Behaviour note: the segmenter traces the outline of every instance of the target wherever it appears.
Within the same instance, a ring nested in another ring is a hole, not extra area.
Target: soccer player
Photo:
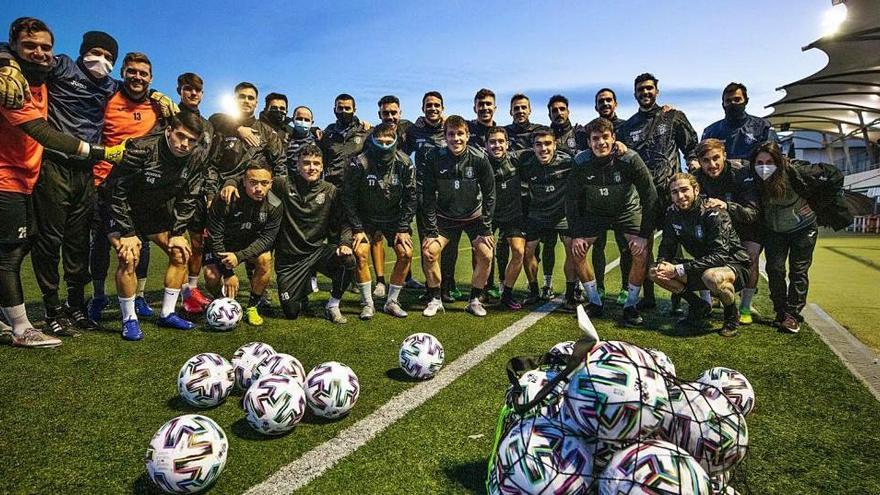
[[[264,158],[259,157],[248,163],[244,176],[238,182],[234,196],[238,200],[227,202],[214,200],[208,214],[208,236],[206,240],[207,248],[204,257],[206,287],[217,297],[222,293],[226,297],[235,298],[239,287],[239,281],[234,269],[243,262],[249,267],[250,295],[244,317],[246,322],[258,327],[265,322],[259,312],[259,304],[271,279],[272,257],[271,250],[280,227],[283,210],[281,200],[271,192],[273,181],[273,171]]]
[[[518,170],[518,155],[509,152],[508,130],[499,126],[489,129],[486,149],[489,161],[494,171],[495,177],[496,206],[493,218],[493,232],[497,231],[499,239],[505,241],[509,245],[510,261],[505,263],[498,262],[499,273],[503,273],[501,301],[502,305],[512,310],[521,309],[521,304],[513,297],[513,289],[523,265],[526,238],[523,229],[523,214],[521,182]]]
[[[293,133],[293,128],[288,124],[289,120],[287,116],[288,104],[288,100],[286,95],[272,92],[265,97],[265,105],[259,116],[259,120],[265,123],[277,133],[283,148],[286,149],[289,141]]]
[[[284,204],[284,213],[275,245],[275,268],[281,306],[286,318],[296,319],[308,307],[309,280],[313,272],[321,272],[332,279],[332,287],[329,300],[325,307],[325,317],[332,322],[338,324],[348,323],[339,308],[340,301],[351,280],[352,273],[356,264],[352,249],[350,228],[343,219],[344,215],[340,192],[332,183],[322,179],[323,167],[323,152],[315,145],[304,145],[299,152],[299,173],[289,177],[274,177],[272,191]]]
[[[533,132],[543,126],[532,123],[528,120],[531,114],[530,100],[525,94],[517,93],[511,99],[509,112],[513,120],[511,124],[504,126],[509,136],[510,148],[513,151],[518,151],[530,148],[532,143],[531,137]]]
[[[615,92],[609,88],[603,88],[596,92],[594,99],[595,103],[594,108],[599,116],[612,122],[616,132],[625,121],[615,113],[618,106]]]
[[[398,139],[401,144],[407,142],[406,135],[413,123],[411,121],[402,118],[402,113],[399,98],[393,95],[385,95],[378,102],[378,116],[381,122],[391,124],[395,129],[398,135]]]
[[[205,180],[206,156],[202,154],[193,154],[203,130],[200,118],[191,112],[183,112],[173,117],[164,131],[128,141],[128,147],[149,151],[149,157],[143,165],[131,166],[126,160],[114,167],[101,187],[101,194],[109,206],[107,214],[109,238],[117,253],[118,263],[116,278],[122,317],[122,337],[127,340],[141,340],[143,336],[135,311],[134,302],[137,281],[135,273],[141,246],[140,236],[145,236],[165,251],[169,260],[165,276],[162,308],[157,322],[159,326],[187,330],[194,328],[194,324],[179,317],[175,312],[176,303],[187,274],[187,260],[191,250],[185,234]]]
[[[374,129],[364,147],[364,151],[353,159],[346,174],[342,192],[346,219],[353,233],[353,243],[357,266],[355,278],[361,297],[362,310],[359,319],[366,320],[371,319],[375,311],[373,297],[380,297],[372,293],[368,257],[373,246],[377,244],[381,247],[383,237],[393,241],[396,258],[384,311],[393,316],[402,318],[408,315],[401,307],[398,298],[411,263],[413,247],[410,225],[416,210],[416,187],[415,170],[409,158],[398,149],[399,136],[394,125],[384,122]]]
[[[646,274],[647,252],[647,238],[653,234],[657,198],[651,174],[642,160],[635,152],[629,150],[621,155],[614,149],[616,141],[613,124],[610,120],[600,117],[586,125],[592,154],[582,153],[575,158],[576,165],[570,177],[566,201],[566,211],[572,238],[571,249],[576,265],[584,265],[588,251],[600,236],[610,229],[626,238],[633,260],[628,273],[628,292],[623,311],[623,324],[630,326],[640,325],[644,322],[636,307],[640,290]],[[598,307],[592,301],[587,307],[591,316],[602,314],[601,299]]]
[[[734,294],[742,288],[749,275],[749,256],[741,244],[727,211],[709,206],[700,198],[700,187],[694,175],[679,172],[671,176],[669,186],[672,204],[668,209],[663,225],[663,234],[657,257],[657,262],[650,270],[650,276],[656,283],[670,291],[679,294],[689,303],[688,322],[699,323],[711,313],[711,305],[693,292],[699,290],[708,290],[721,299],[724,309],[724,324],[719,330],[720,336],[731,337],[737,335],[738,315]],[[685,260],[676,256],[679,244],[694,258]]]
[[[725,115],[724,119],[718,121],[708,126],[702,134],[702,140],[710,138],[719,139],[724,142],[726,154],[729,159],[748,159],[755,145],[771,140],[778,141],[777,137],[770,124],[766,119],[751,115],[745,112],[748,101],[747,87],[743,83],[731,82],[722,90],[722,105]]]
[[[288,175],[294,175],[298,173],[298,150],[307,144],[313,144],[317,145],[320,139],[321,130],[314,126],[314,121],[313,114],[310,108],[306,106],[297,106],[293,112],[293,130],[287,145],[287,154],[286,152]]]
[[[124,57],[121,72],[123,84],[119,91],[111,97],[105,109],[102,141],[105,146],[116,146],[129,139],[146,135],[159,123],[161,112],[148,97],[149,87],[152,80],[152,65],[148,57],[143,53],[131,52]],[[102,318],[102,312],[109,302],[105,292],[105,285],[110,263],[110,244],[105,226],[99,210],[104,207],[99,200],[95,202],[91,231],[90,261],[89,266],[92,279],[93,295],[87,306],[89,319],[99,322]],[[136,313],[141,317],[151,317],[153,312],[144,298],[144,292],[149,266],[149,241],[141,238],[142,246],[136,271],[138,283],[135,301]],[[112,163],[100,160],[93,168],[94,183],[96,188],[104,181],[112,168]]]
[[[650,73],[643,73],[634,79],[634,96],[639,106],[639,110],[616,130],[617,137],[630,149],[637,152],[652,173],[658,197],[658,215],[664,215],[670,200],[668,185],[671,176],[680,169],[679,160],[679,152],[683,155],[689,169],[699,167],[695,154],[697,139],[696,133],[684,113],[679,110],[662,108],[656,103],[660,92],[658,79]],[[651,309],[656,307],[653,284],[646,280],[643,299],[640,303],[640,309]],[[649,236],[648,243],[649,265],[652,257],[653,236]],[[678,300],[673,297],[672,313],[678,313]],[[657,218],[654,225],[662,225],[662,218]]]
[[[352,159],[361,152],[370,127],[355,116],[356,104],[353,96],[344,93],[338,95],[334,101],[334,114],[337,120],[325,129],[319,143],[323,153],[324,180],[338,187],[342,186],[344,173]]]
[[[566,257],[564,267],[566,286],[564,309],[572,312],[576,309],[575,288],[580,280],[590,302],[597,306],[602,306],[589,265],[585,263],[576,263],[571,251],[571,240],[565,208],[566,190],[570,183],[569,178],[574,162],[570,156],[556,150],[556,140],[550,129],[540,129],[533,134],[533,148],[521,154],[519,167],[521,179],[528,187],[528,204],[525,222],[526,245],[525,254],[525,270],[529,286],[529,294],[524,303],[533,304],[540,300],[537,277],[538,261],[535,252],[539,242],[551,236],[559,236],[564,244]]]
[[[47,117],[47,91],[45,79],[51,67],[54,43],[54,36],[46,24],[36,18],[18,18],[11,24],[9,41],[16,61],[29,87],[30,96],[20,109],[14,110],[0,106],[0,213],[4,220],[0,229],[0,308],[7,322],[11,324],[11,335],[6,335],[13,346],[29,348],[48,348],[60,346],[63,342],[55,336],[45,334],[34,328],[27,316],[21,279],[21,266],[29,247],[29,242],[34,230],[34,213],[31,195],[39,173],[44,147],[19,127],[35,120]]]
[[[573,125],[570,119],[569,101],[565,96],[557,94],[552,96],[548,102],[547,106],[552,130],[557,142],[557,150],[561,151],[573,156],[588,146],[586,137],[582,127]]]
[[[431,150],[426,159],[425,168],[422,172],[423,182],[422,206],[425,217],[425,237],[422,241],[422,255],[426,260],[426,271],[430,300],[423,312],[424,316],[431,317],[444,308],[440,295],[442,276],[439,264],[441,252],[451,239],[460,237],[462,232],[466,233],[471,241],[474,263],[470,299],[466,311],[476,316],[486,316],[486,311],[480,300],[488,276],[495,240],[492,234],[492,219],[495,206],[495,193],[494,174],[484,152],[468,145],[470,137],[467,123],[461,116],[449,116],[444,123],[446,147]]]
[[[741,324],[752,324],[751,302],[756,291],[761,247],[759,217],[760,194],[757,185],[757,179],[748,165],[738,160],[728,160],[726,156],[725,143],[719,139],[709,138],[700,142],[696,152],[701,167],[693,172],[700,186],[701,196],[708,207],[726,210],[740,239],[750,258],[749,277],[744,283],[740,298],[739,319]]]

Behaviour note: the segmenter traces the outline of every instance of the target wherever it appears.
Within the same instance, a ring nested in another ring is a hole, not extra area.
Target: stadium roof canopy
[[[835,9],[842,9],[841,2],[846,8],[846,18],[835,33],[823,37],[804,47],[804,51],[815,48],[823,51],[829,58],[827,65],[817,73],[778,88],[786,93],[783,98],[767,106],[775,110],[767,117],[778,130],[811,130],[831,135],[830,143],[848,138],[862,139],[876,143],[880,138],[880,3],[876,0],[832,0]]]

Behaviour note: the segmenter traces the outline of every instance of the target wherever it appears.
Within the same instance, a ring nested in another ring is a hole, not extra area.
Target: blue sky
[[[743,82],[750,88],[750,113],[766,115],[765,106],[783,95],[774,88],[813,73],[825,65],[827,59],[820,51],[801,52],[801,47],[820,37],[822,13],[831,7],[831,0],[646,1],[640,0],[526,2],[522,1],[351,2],[243,1],[189,2],[112,2],[87,0],[27,2],[14,0],[3,9],[4,25],[25,14],[46,20],[56,34],[56,52],[76,56],[83,32],[94,29],[106,30],[119,40],[120,52],[143,51],[154,61],[154,88],[173,94],[178,73],[196,71],[207,81],[203,112],[220,111],[220,98],[242,79],[256,83],[262,96],[271,90],[287,93],[291,105],[308,104],[322,127],[331,122],[333,97],[343,91],[356,96],[359,116],[376,123],[376,101],[385,93],[401,97],[404,117],[413,120],[420,114],[420,98],[426,90],[439,90],[445,97],[447,115],[455,112],[472,119],[472,96],[481,86],[493,89],[498,95],[497,123],[509,123],[509,97],[520,91],[532,97],[532,121],[547,123],[546,102],[551,94],[564,93],[572,101],[573,121],[584,123],[596,116],[592,108],[594,91],[606,85],[616,90],[621,106],[618,112],[624,119],[636,111],[631,89],[634,76],[647,70],[660,78],[661,100],[685,111],[698,131],[721,116],[720,89],[731,80]]]

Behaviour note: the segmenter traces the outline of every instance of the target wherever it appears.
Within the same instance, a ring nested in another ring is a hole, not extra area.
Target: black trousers
[[[72,307],[84,307],[84,287],[90,281],[89,268],[90,226],[95,195],[91,164],[81,160],[66,159],[54,154],[47,154],[43,159],[40,175],[32,195],[37,221],[37,232],[34,236],[31,257],[36,278],[48,310],[58,304],[58,293],[60,278],[58,269],[59,261],[63,262],[64,279],[68,290],[68,304]]]
[[[608,231],[605,231],[597,237],[595,242],[592,247],[592,262],[598,288],[604,290],[605,270],[606,263],[605,248],[607,244]],[[620,254],[621,286],[624,291],[628,286],[628,279],[632,262],[632,256],[629,249],[628,242],[623,233],[614,231],[616,243]]]
[[[776,314],[788,313],[797,318],[805,306],[809,287],[808,270],[811,265],[818,234],[817,226],[813,224],[795,232],[781,234],[767,231],[764,241],[766,264],[771,300]],[[786,259],[788,263],[788,283],[786,283]]]
[[[336,246],[327,244],[309,254],[291,256],[287,256],[276,251],[275,260],[275,270],[280,302],[283,311],[286,318],[291,319],[297,318],[311,290],[310,285],[310,279],[313,273],[319,272],[331,278],[332,282],[331,296],[340,299],[350,283],[356,263],[353,255],[343,256],[336,256]]]

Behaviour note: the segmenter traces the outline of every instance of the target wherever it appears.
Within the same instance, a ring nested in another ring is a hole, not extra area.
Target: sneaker
[[[628,297],[628,291],[624,289],[621,289],[618,294],[616,301],[618,305],[622,306],[625,304]]]
[[[250,306],[245,309],[244,319],[247,323],[253,326],[261,326],[264,324],[264,320],[259,313],[258,306]]]
[[[69,319],[64,316],[56,316],[58,317],[47,318],[45,327],[44,328],[44,333],[54,337],[79,337],[81,334]]]
[[[94,321],[100,321],[102,318],[102,314],[103,310],[107,307],[109,303],[109,299],[105,296],[99,297],[92,297],[88,303],[86,312],[89,318]]]
[[[740,308],[739,313],[739,323],[743,325],[749,325],[753,323],[753,318],[750,309],[746,308]]]
[[[359,316],[360,320],[364,321],[372,319],[375,313],[375,308],[371,305],[366,305],[362,307],[362,310]]]
[[[536,291],[534,292],[530,292],[528,296],[524,300],[522,304],[525,305],[533,305],[539,302],[543,299],[542,295]],[[552,293],[552,288],[551,291]]]
[[[383,310],[385,313],[398,318],[406,318],[408,315],[408,313],[402,309],[398,301],[394,300],[390,300],[385,303]]]
[[[487,313],[482,303],[477,299],[472,299],[468,304],[466,308],[466,312],[478,317],[486,317]]]
[[[640,311],[651,310],[656,308],[656,300],[652,298],[642,298],[637,304],[636,308]]]
[[[799,323],[795,316],[788,313],[786,313],[780,325],[780,330],[789,333],[795,334],[799,332],[800,328]]]
[[[312,292],[315,293],[319,292],[319,288],[318,281],[316,276],[312,276],[310,281],[311,287]]]
[[[190,296],[183,298],[183,308],[185,312],[192,314],[200,314],[204,312],[207,306],[200,303],[196,298]]]
[[[674,317],[680,317],[684,316],[684,311],[681,306],[681,297],[676,297],[676,295],[672,295],[674,296],[670,298],[671,304],[669,314]]]
[[[144,337],[143,333],[140,328],[139,321],[135,319],[123,322],[122,326],[122,330],[121,334],[123,339],[131,341],[138,341],[143,339]]]
[[[420,282],[412,278],[406,280],[403,287],[407,289],[423,290],[427,287]]]
[[[502,296],[500,299],[501,305],[505,307],[510,310],[518,310],[522,309],[522,305],[512,296]]]
[[[575,312],[579,304],[576,300],[574,296],[566,299],[564,303],[560,306],[560,310],[564,312],[571,313]]]
[[[738,325],[736,321],[730,320],[732,321],[725,321],[722,327],[718,331],[719,335],[723,337],[735,337],[738,333]]]
[[[74,309],[67,306],[66,310],[68,318],[73,324],[76,327],[81,330],[95,331],[102,330],[101,326],[98,323],[87,316],[85,311],[81,309]]]
[[[452,291],[445,290],[441,290],[441,301],[445,303],[453,303],[457,300],[456,299],[452,293]]]
[[[493,299],[500,299],[501,295],[501,292],[498,287],[490,287],[490,288],[486,290],[485,294],[492,298]]]
[[[705,301],[701,300],[698,304],[691,305],[685,318],[681,320],[682,323],[694,325],[700,324],[711,315],[712,309],[711,305]]]
[[[12,334],[10,344],[15,347],[34,348],[53,348],[62,345],[62,341],[56,337],[51,336],[32,328],[28,328],[22,335],[18,336]]]
[[[385,284],[380,282],[381,283],[377,283],[373,291],[373,297],[379,299],[385,299],[387,295],[387,288]]]
[[[445,309],[441,300],[433,299],[429,301],[426,307],[422,312],[423,316],[432,317],[436,315],[439,310],[445,313]]]
[[[540,297],[543,300],[549,301],[549,300],[553,299],[556,295],[552,287],[548,286],[544,286],[541,290]]]
[[[157,323],[159,327],[172,328],[182,330],[190,330],[195,328],[195,324],[182,318],[175,313],[172,313],[167,316],[158,318]]]
[[[324,315],[326,319],[335,324],[343,324],[347,323],[347,319],[341,312],[340,308],[338,307],[325,307],[324,311]]]
[[[639,313],[638,309],[634,306],[629,306],[623,308],[622,322],[624,326],[641,326],[644,322],[644,320]]]
[[[150,307],[143,296],[137,296],[134,301],[135,305],[135,311],[138,317],[142,317],[146,318],[154,316],[154,311]]]
[[[455,301],[459,301],[464,299],[466,297],[465,293],[460,290],[459,290],[456,285],[449,293],[449,294]]]
[[[581,303],[585,302],[583,291],[579,284],[577,284],[574,293],[574,299],[576,302]],[[600,298],[601,300],[601,295]]]
[[[599,317],[603,315],[604,309],[604,305],[599,305],[592,303],[588,303],[585,308],[587,314],[590,318]]]

